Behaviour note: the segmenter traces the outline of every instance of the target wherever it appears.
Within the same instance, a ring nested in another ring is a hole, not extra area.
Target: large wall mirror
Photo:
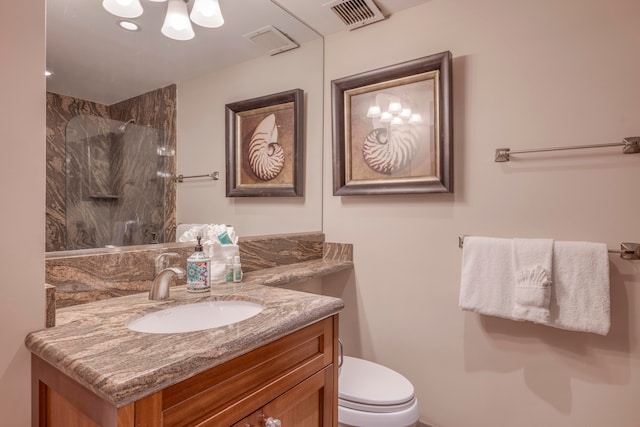
[[[219,28],[206,28],[193,23],[194,38],[182,41],[169,38],[161,32],[169,5],[183,4],[191,12],[195,0],[139,0],[144,12],[136,18],[119,18],[103,8],[101,0],[47,0],[47,70],[53,73],[47,79],[47,252],[175,242],[177,223],[213,223],[233,225],[240,236],[248,236],[322,230],[323,37],[272,0],[218,0],[225,23]],[[301,88],[304,92],[304,197],[225,197],[225,104]],[[274,54],[283,42],[282,34],[298,47]],[[125,20],[139,27],[128,31],[119,25]],[[175,182],[176,175],[204,177]],[[220,181],[205,176],[219,171]]]

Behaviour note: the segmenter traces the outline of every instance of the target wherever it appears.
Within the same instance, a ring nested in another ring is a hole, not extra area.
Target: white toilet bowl
[[[384,366],[366,360],[344,356],[342,365],[339,371],[339,387],[338,418],[340,427],[416,427],[420,416],[413,386],[404,376]]]

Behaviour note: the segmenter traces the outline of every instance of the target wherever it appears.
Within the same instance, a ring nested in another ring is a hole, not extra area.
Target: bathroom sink
[[[257,303],[246,301],[227,300],[229,301],[210,301],[173,307],[151,313],[133,320],[127,324],[128,329],[140,332],[161,334],[168,333],[177,333],[199,331],[233,324],[252,317],[263,311],[265,307]]]

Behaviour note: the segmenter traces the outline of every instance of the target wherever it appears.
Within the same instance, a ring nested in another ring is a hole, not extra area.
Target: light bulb
[[[122,28],[129,31],[137,31],[140,29],[138,25],[134,22],[130,21],[123,20],[119,21],[118,20],[118,25]]]
[[[188,16],[186,2],[182,0],[169,0],[167,12],[161,31],[167,37],[177,40],[191,40],[195,35]]]
[[[381,115],[381,110],[379,106],[377,105],[373,105],[368,108],[367,117],[374,118],[380,117]]]
[[[388,123],[392,121],[393,117],[393,116],[390,112],[384,111],[386,112],[382,112],[380,118],[380,122],[384,123]]]
[[[410,123],[422,123],[423,121],[421,114],[415,113],[413,114],[412,114],[410,119],[409,122]]]
[[[398,126],[402,124],[403,124],[403,120],[399,117],[393,117],[393,118],[390,123],[391,126]]]
[[[411,118],[412,112],[410,108],[403,108],[399,115],[402,119],[407,120]]]
[[[198,25],[209,28],[214,28],[222,26],[224,24],[224,20],[220,8],[218,0],[195,0],[195,2],[190,15],[191,20]]]
[[[389,112],[393,114],[399,114],[402,110],[402,106],[400,102],[390,102],[388,109],[388,113]]]
[[[103,0],[103,8],[112,14],[124,18],[135,18],[143,14],[143,9],[141,5],[139,0]]]

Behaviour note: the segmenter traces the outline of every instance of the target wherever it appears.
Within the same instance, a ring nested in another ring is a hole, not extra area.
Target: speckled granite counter
[[[57,310],[57,327],[28,334],[25,344],[29,350],[99,396],[120,407],[271,342],[301,328],[338,312],[344,306],[341,299],[261,285],[270,281],[271,285],[289,281],[288,277],[296,267],[289,266],[277,272],[281,267],[246,274],[243,283],[216,286],[211,295],[188,294],[184,286],[172,287],[169,301],[149,301],[146,293],[137,294],[79,305]],[[125,325],[131,320],[148,313],[173,306],[216,299],[241,299],[262,303],[266,308],[260,314],[241,322],[227,326],[203,331],[177,334],[148,334],[131,331]],[[332,269],[332,261],[316,260],[298,268],[305,272],[325,268]]]

